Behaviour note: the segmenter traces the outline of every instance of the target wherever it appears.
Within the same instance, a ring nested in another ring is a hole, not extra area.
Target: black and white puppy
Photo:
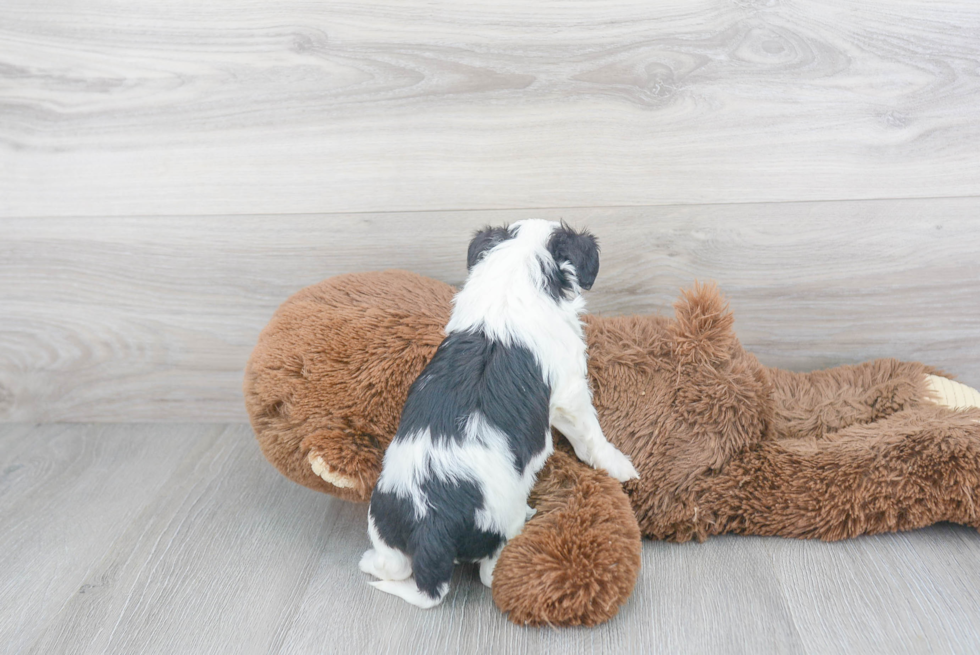
[[[558,428],[574,446],[577,457],[622,481],[639,476],[628,459],[606,440],[599,425],[587,381],[586,345],[579,315],[585,310],[580,290],[591,288],[599,269],[599,250],[594,237],[556,222],[524,220],[507,227],[484,229],[471,242],[468,254],[469,278],[456,297],[446,336],[432,360],[411,387],[396,434],[385,455],[382,471],[370,502],[368,528],[373,547],[362,556],[359,569],[380,579],[372,585],[425,609],[439,604],[445,598],[456,561],[479,561],[481,581],[490,587],[494,565],[505,542],[519,533],[531,512],[526,502],[537,475],[553,449],[550,426]]]

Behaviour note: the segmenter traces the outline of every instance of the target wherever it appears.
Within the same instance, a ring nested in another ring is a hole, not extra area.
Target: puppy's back
[[[436,596],[440,583],[451,576],[453,560],[474,561],[494,555],[508,531],[507,514],[523,510],[526,499],[525,469],[547,450],[550,390],[532,353],[522,346],[499,343],[480,332],[450,333],[410,390],[398,431],[385,457],[384,467],[371,501],[371,517],[382,540],[412,557],[416,581],[422,591]]]
[[[515,458],[514,465],[521,473],[532,455],[544,448],[548,428],[550,389],[533,354],[525,346],[505,344],[491,339],[482,333],[469,331],[449,334],[439,347],[434,357],[410,389],[395,442],[414,438],[420,431],[429,430],[435,443],[448,442],[463,443],[478,436],[465,428],[474,416],[478,416],[507,437],[509,447]]]

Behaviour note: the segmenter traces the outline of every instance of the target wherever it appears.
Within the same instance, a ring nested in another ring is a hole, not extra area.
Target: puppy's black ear
[[[599,268],[599,246],[596,237],[586,230],[578,233],[564,224],[552,234],[547,247],[559,267],[566,261],[574,267],[579,285],[582,289],[587,290],[591,289],[597,276]]]
[[[469,245],[467,257],[467,267],[470,271],[480,260],[485,253],[497,245],[510,238],[511,235],[507,227],[493,227],[487,226],[475,234]]]

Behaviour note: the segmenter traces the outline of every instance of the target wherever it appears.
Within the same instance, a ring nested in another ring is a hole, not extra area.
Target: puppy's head
[[[469,271],[495,248],[507,241],[516,240],[515,246],[523,250],[518,243],[526,244],[529,255],[532,251],[539,261],[543,278],[544,290],[557,300],[564,298],[569,294],[577,294],[580,289],[591,289],[599,270],[599,247],[596,238],[586,230],[578,231],[563,223],[534,219],[519,221],[509,226],[501,227],[486,227],[475,234],[468,248],[467,265]]]

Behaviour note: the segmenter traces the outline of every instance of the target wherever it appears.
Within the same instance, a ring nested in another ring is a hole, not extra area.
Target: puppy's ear
[[[547,247],[559,267],[565,262],[570,263],[575,269],[579,285],[583,290],[590,290],[598,274],[599,266],[599,246],[596,237],[586,230],[578,233],[564,224],[552,234]]]
[[[508,227],[493,227],[487,226],[475,234],[469,245],[467,257],[467,269],[470,270],[478,263],[485,253],[497,245],[511,237]]]

